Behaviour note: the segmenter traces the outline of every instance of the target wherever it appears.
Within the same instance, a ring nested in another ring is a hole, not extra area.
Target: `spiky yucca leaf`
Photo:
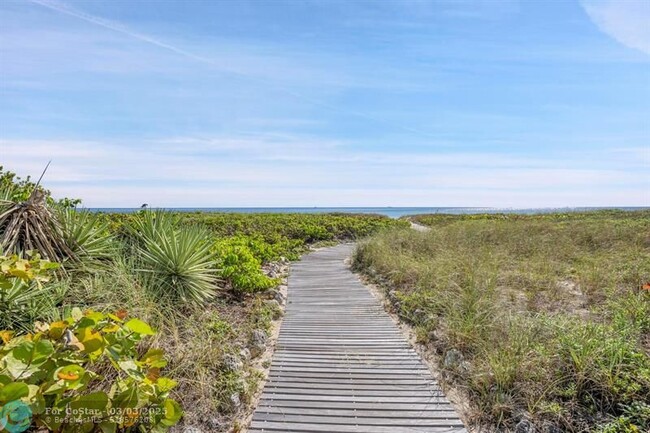
[[[28,332],[32,330],[32,326],[35,320],[46,320],[55,317],[57,312],[56,307],[63,300],[66,290],[66,286],[59,283],[50,284],[46,286],[26,283],[19,279],[15,279],[9,287],[0,290],[0,329],[11,329]]]
[[[172,232],[178,228],[178,218],[174,215],[168,212],[161,210],[144,210],[137,213],[135,217],[129,221],[127,228],[128,234],[138,242],[141,243],[145,240],[157,239],[160,233]]]
[[[115,256],[115,243],[113,238],[110,233],[108,221],[102,220],[97,214],[86,211],[79,211],[72,209],[60,209],[56,214],[61,226],[62,235],[66,244],[77,257],[82,264],[93,266],[112,260]]]
[[[148,285],[162,297],[186,301],[205,302],[215,295],[218,281],[214,255],[210,250],[209,234],[203,229],[196,227],[177,227],[173,215],[163,212],[151,212],[145,211],[133,221],[132,232],[139,238],[135,248],[141,262],[141,272],[147,276]]]
[[[52,271],[58,268],[58,264],[41,259],[41,255],[33,250],[25,254],[26,258],[22,258],[17,255],[7,256],[0,255],[0,329],[28,331],[36,319],[50,319],[56,315],[56,307],[63,299],[67,286],[58,282],[51,282]]]

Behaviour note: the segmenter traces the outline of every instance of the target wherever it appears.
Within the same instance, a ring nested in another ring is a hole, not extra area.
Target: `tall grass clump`
[[[595,212],[586,214],[423,216],[415,219],[431,228],[428,232],[391,230],[378,234],[358,246],[353,265],[386,287],[389,299],[400,316],[414,326],[419,340],[433,347],[445,380],[464,393],[471,407],[469,418],[473,423],[504,431],[519,431],[532,426],[542,431],[585,432],[589,431],[640,432],[648,425],[644,404],[650,401],[650,263],[650,212]]]

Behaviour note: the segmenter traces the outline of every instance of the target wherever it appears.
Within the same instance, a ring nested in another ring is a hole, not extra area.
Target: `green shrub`
[[[7,408],[3,413],[14,411],[12,420],[21,416],[26,428],[30,423],[37,427],[59,432],[117,432],[135,431],[136,427],[142,431],[161,432],[178,422],[182,414],[181,406],[167,396],[176,384],[173,380],[160,376],[160,371],[166,364],[162,350],[152,349],[138,358],[137,347],[142,338],[155,333],[147,324],[135,318],[123,323],[124,312],[110,314],[88,311],[84,314],[75,308],[69,318],[48,324],[37,323],[35,332],[14,338],[11,332],[2,330],[2,344],[0,348],[0,406]]]
[[[233,337],[233,330],[231,325],[226,321],[222,319],[216,314],[210,321],[207,326],[208,329],[214,337],[218,340],[225,340],[229,337]]]
[[[249,246],[253,253],[263,262],[267,261],[270,256],[275,261],[281,256],[294,260],[298,258],[305,245],[323,241],[350,240],[362,238],[383,228],[392,227],[408,227],[409,223],[379,215],[359,214],[247,214],[231,213],[197,213],[178,213],[179,218],[185,222],[200,224],[208,228],[219,238],[234,237],[249,237],[257,240],[262,240],[272,248],[273,254],[257,256],[256,248]]]
[[[30,253],[26,260],[15,255],[11,256],[0,256],[0,329],[26,330],[31,328],[35,320],[52,318],[56,313],[56,306],[62,299],[66,289],[63,285],[55,283],[49,283],[52,271],[60,266],[47,260],[42,260],[37,253]]]
[[[1,202],[5,201],[10,202],[22,202],[28,199],[36,187],[36,183],[32,181],[30,175],[23,179],[10,171],[5,171],[3,166],[0,166],[0,209],[3,208]],[[57,206],[63,208],[73,208],[82,202],[80,199],[74,199],[66,198],[55,200],[51,195],[50,191],[39,185],[38,187],[45,195],[47,203],[52,206]]]
[[[352,240],[364,237],[388,227],[409,227],[409,222],[392,219],[385,216],[364,214],[284,214],[262,213],[258,214],[195,212],[161,212],[141,211],[133,214],[101,214],[100,218],[104,219],[114,233],[126,234],[131,241],[134,237],[133,230],[129,230],[128,226],[136,226],[146,234],[148,230],[169,220],[178,225],[199,225],[208,229],[217,239],[237,238],[239,243],[246,245],[253,255],[263,263],[280,259],[282,257],[296,261],[305,250],[307,245],[323,241]],[[165,221],[157,216],[161,213],[169,214]],[[145,225],[140,223],[147,221]]]
[[[247,293],[253,293],[265,290],[276,286],[279,282],[279,280],[266,276],[261,269],[261,262],[251,251],[244,240],[244,243],[241,238],[233,238],[215,242],[213,249],[217,257],[217,265],[221,277],[226,280],[228,284],[236,294],[240,296]]]
[[[622,415],[597,429],[595,433],[642,433],[650,430],[650,403],[638,401],[628,405],[622,405]]]
[[[269,240],[265,239],[261,234],[254,234],[250,235],[238,235],[219,241],[230,247],[238,246],[247,249],[261,264],[280,260],[282,257],[293,260],[298,259],[304,245],[303,241],[297,240],[292,240],[280,237],[276,237]]]

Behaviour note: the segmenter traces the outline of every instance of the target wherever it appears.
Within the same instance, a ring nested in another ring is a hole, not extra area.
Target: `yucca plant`
[[[102,220],[98,214],[93,213],[86,211],[79,211],[72,209],[59,209],[56,213],[56,217],[60,225],[63,238],[65,243],[78,259],[79,264],[85,267],[89,267],[95,269],[113,259],[116,253],[116,246],[115,241],[110,233],[108,221]]]
[[[137,243],[141,243],[145,240],[150,239],[156,239],[160,233],[172,232],[178,228],[178,219],[174,214],[160,210],[143,210],[136,213],[129,221],[126,230],[131,240],[135,240]]]
[[[35,320],[47,320],[56,317],[58,304],[63,300],[66,292],[66,285],[59,283],[55,283],[45,286],[41,286],[25,283],[19,280],[15,280],[10,286],[4,289],[0,289],[0,329],[10,329],[22,331],[30,331]]]
[[[183,227],[178,226],[173,215],[160,211],[154,212],[144,211],[133,220],[130,231],[136,240],[134,248],[141,263],[139,271],[143,274],[145,283],[162,298],[195,302],[205,302],[215,295],[218,281],[214,255],[210,250],[209,234],[203,229],[191,226]]]
[[[66,285],[56,282],[50,282],[50,275],[53,269],[57,268],[58,264],[41,259],[39,254],[34,252],[27,252],[27,259],[21,258],[17,255],[7,256],[0,255],[0,330],[7,329],[22,331],[29,331],[35,320],[49,319],[56,315],[56,307],[62,301],[66,291]]]

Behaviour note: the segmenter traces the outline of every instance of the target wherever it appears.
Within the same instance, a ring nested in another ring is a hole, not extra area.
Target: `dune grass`
[[[75,314],[113,313],[147,322],[158,332],[139,343],[137,356],[143,356],[149,348],[163,349],[168,361],[164,374],[179,382],[171,396],[183,406],[184,418],[171,431],[235,432],[241,429],[236,420],[244,415],[261,377],[256,366],[262,363],[273,320],[281,316],[283,271],[288,263],[317,243],[357,239],[386,227],[409,226],[406,222],[375,215],[321,214],[219,214],[195,212],[190,213],[144,210],[130,214],[99,214],[75,209],[76,199],[54,200],[47,190],[0,168],[0,254],[3,258],[0,291],[0,349],[15,337],[29,339],[32,331],[45,329],[43,322],[55,322]],[[66,394],[65,406],[93,391],[109,391],[115,372],[102,379],[103,365],[79,361],[97,375],[85,388]],[[117,431],[151,431],[151,425],[129,417],[129,425]],[[62,263],[41,262],[37,250],[42,245],[49,257]],[[6,369],[9,350],[0,359],[0,373]],[[0,388],[14,377],[0,374]],[[78,427],[85,431],[98,430],[99,426]],[[48,275],[29,276],[41,270]],[[56,343],[62,343],[64,335],[58,335]],[[156,381],[148,376],[137,379]]]
[[[650,281],[650,212],[604,212],[532,215],[432,215],[415,217],[414,221],[431,227],[428,232],[398,229],[380,233],[360,245],[354,257],[354,266],[382,283],[400,316],[415,327],[419,340],[435,348],[446,381],[461,390],[466,396],[472,409],[469,415],[471,423],[506,430],[529,425],[550,431],[644,431],[649,428],[650,374],[650,294],[645,288]]]
[[[179,213],[145,211],[134,214],[100,215],[101,224],[107,224],[122,253],[118,251],[105,269],[76,276],[68,284],[67,304],[102,311],[126,309],[131,316],[147,321],[159,332],[150,341],[151,346],[164,349],[169,358],[168,375],[180,383],[173,396],[183,407],[185,415],[178,428],[195,427],[203,431],[239,431],[238,420],[245,411],[258,386],[260,375],[255,368],[256,358],[250,354],[249,343],[254,332],[270,333],[273,319],[282,314],[269,291],[282,283],[281,275],[266,276],[262,267],[286,257],[294,260],[314,242],[352,239],[366,235],[386,226],[404,226],[406,223],[375,215],[306,215]],[[190,239],[183,238],[184,234],[192,235]]]
[[[109,216],[66,210],[61,212],[65,237],[78,252],[79,261],[65,262],[66,272],[55,273],[44,286],[20,285],[16,290],[0,288],[1,307],[0,330],[20,334],[30,333],[38,321],[55,321],[69,316],[73,308],[111,313],[118,311],[149,323],[157,332],[138,348],[142,356],[148,349],[163,349],[169,362],[164,373],[179,383],[171,395],[183,408],[184,416],[174,432],[193,427],[205,432],[240,431],[238,420],[245,415],[261,377],[259,366],[274,319],[281,317],[282,294],[276,289],[283,281],[282,269],[288,262],[286,258],[294,259],[316,242],[358,238],[384,226],[404,224],[385,217],[374,216],[308,215],[257,215],[253,218],[238,214],[221,215],[217,219],[211,214],[179,214],[145,211],[127,216],[119,215]],[[110,384],[101,379],[89,385],[88,391],[104,391]],[[221,224],[238,228],[233,231],[225,231]],[[93,366],[102,373],[102,366]]]
[[[278,314],[274,306],[264,304],[263,297],[257,296],[238,301],[223,296],[206,303],[163,302],[156,292],[150,291],[145,281],[139,277],[132,263],[122,260],[112,264],[110,269],[79,277],[70,287],[68,293],[71,305],[91,308],[102,311],[126,310],[131,317],[137,317],[150,323],[157,332],[148,342],[148,346],[164,349],[169,362],[165,373],[180,383],[172,395],[182,406],[185,413],[182,425],[199,427],[204,431],[232,431],[238,412],[244,408],[255,391],[259,377],[251,367],[251,359],[240,356],[254,330],[269,331],[272,318]],[[242,367],[230,372],[223,362],[227,354],[241,359]]]

